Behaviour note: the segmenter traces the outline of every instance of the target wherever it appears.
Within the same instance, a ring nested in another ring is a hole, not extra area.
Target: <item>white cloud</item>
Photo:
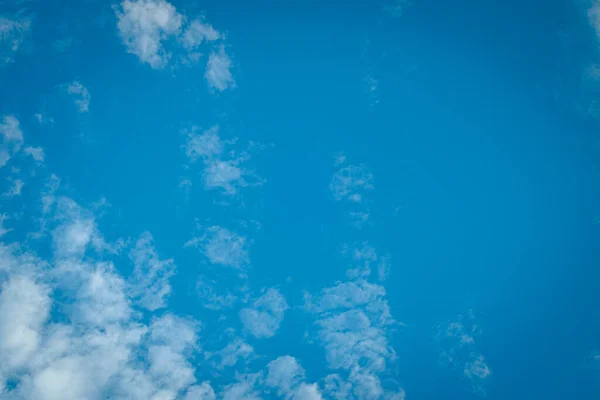
[[[160,260],[159,256],[154,247],[153,239],[150,233],[144,232],[140,237],[136,243],[135,248],[130,251],[129,255],[130,259],[134,265],[134,270],[133,275],[130,279],[131,285],[132,297],[137,299],[140,305],[151,311],[157,310],[166,306],[166,298],[171,294],[171,287],[168,280],[175,274],[175,265],[173,259]]]
[[[80,112],[88,112],[91,99],[91,95],[86,87],[82,85],[79,81],[74,81],[66,86],[66,90],[73,98],[75,104]]]
[[[440,357],[440,362],[444,365],[461,370],[463,376],[471,381],[474,392],[481,394],[485,394],[484,385],[492,372],[483,355],[477,351],[476,338],[480,335],[481,331],[476,323],[472,310],[466,315],[459,315],[455,321],[439,324],[436,339],[442,350]]]
[[[251,243],[247,238],[225,228],[217,226],[212,226],[207,228],[202,236],[193,238],[186,243],[185,247],[191,246],[200,248],[201,252],[207,257],[211,264],[219,265],[236,269],[243,269],[249,265],[248,248]]]
[[[2,142],[0,145],[0,167],[6,165],[13,155],[18,152],[23,144],[23,136],[18,119],[11,115],[5,115],[0,123],[0,134],[2,137]]]
[[[211,25],[206,23],[202,19],[197,19],[191,22],[183,34],[181,38],[182,42],[186,48],[190,49],[194,48],[198,46],[204,42],[211,42],[219,39],[220,35],[218,31],[214,29]]]
[[[204,185],[207,190],[216,189],[221,189],[225,195],[233,196],[242,188],[250,186],[259,186],[263,184],[263,181],[255,175],[253,171],[244,168],[240,166],[250,158],[249,154],[246,151],[239,154],[233,151],[225,152],[226,146],[234,144],[236,140],[224,141],[220,139],[219,132],[219,127],[216,125],[199,134],[197,128],[193,127],[187,135],[188,139],[185,148],[186,155],[192,164],[202,160],[204,168],[202,172],[204,180]]]
[[[25,366],[28,361],[36,352],[41,342],[43,325],[49,314],[51,302],[48,289],[26,276],[14,275],[2,284],[0,295],[0,353],[3,361],[0,365],[0,379],[10,371],[16,371]]]
[[[192,386],[188,389],[186,394],[183,400],[215,400],[216,398],[215,392],[208,382],[204,382],[201,384]]]
[[[205,358],[210,360],[216,357],[219,361],[214,364],[216,368],[221,369],[234,366],[241,360],[247,360],[254,354],[254,348],[238,337],[236,337],[229,341],[229,343],[221,350],[214,352],[205,352]]]
[[[195,18],[188,23],[189,19],[181,13],[170,3],[164,0],[124,0],[116,10],[118,30],[121,38],[129,53],[136,55],[141,62],[149,64],[153,69],[161,69],[167,67],[174,55],[180,54],[176,58],[184,64],[193,65],[202,58],[203,54],[197,50],[202,45],[224,39],[224,36],[211,25],[205,21],[204,17]],[[211,67],[218,74],[213,78],[221,85],[230,85],[233,81],[227,65],[226,72],[230,75],[224,76],[222,63],[230,60],[220,57],[221,64]],[[215,59],[211,62],[209,57],[207,69],[215,64]],[[212,89],[216,87],[210,81]]]
[[[7,178],[8,181],[12,183],[12,186],[8,189],[9,190],[1,195],[4,197],[12,197],[19,196],[24,185],[25,184],[23,180],[19,179]]]
[[[397,324],[391,316],[385,296],[385,290],[382,286],[369,283],[363,280],[351,282],[340,282],[336,286],[324,289],[318,296],[306,295],[307,308],[317,314],[318,336],[325,350],[325,354],[329,368],[346,372],[347,377],[346,381],[338,375],[332,375],[325,380],[325,390],[331,397],[352,399],[377,398],[382,395],[388,396],[401,391],[392,392],[387,391],[380,385],[380,374],[386,374],[387,363],[395,359],[395,353],[388,342],[388,330]],[[378,397],[367,397],[375,392]]]
[[[33,147],[29,146],[25,148],[24,149],[24,154],[27,155],[31,156],[37,163],[43,163],[45,159],[45,154],[43,148],[39,147]]]
[[[364,165],[354,166],[356,165],[349,165],[338,169],[335,173],[329,186],[330,190],[337,201],[345,199],[355,203],[360,203],[362,200],[362,196],[364,191],[373,189],[373,177]]]
[[[305,379],[305,373],[303,369],[294,357],[288,355],[280,357],[272,361],[267,365],[268,373],[266,383],[268,386],[278,388],[280,395],[285,395],[292,392],[292,388],[296,386]]]
[[[239,377],[239,382],[226,386],[223,391],[222,400],[261,400],[261,398],[256,387],[261,376],[260,374],[250,374]]]
[[[179,14],[173,5],[163,0],[140,0],[134,1],[124,0],[116,11],[118,21],[117,25],[121,38],[129,53],[136,55],[141,61],[156,69],[163,68],[168,63],[170,55],[162,45],[170,36],[177,36],[180,32],[183,21],[183,16]]]
[[[288,307],[287,303],[284,298],[277,289],[270,288],[264,294],[255,301],[250,308],[245,308],[240,311],[240,317],[245,329],[258,338],[268,338],[274,336],[280,325],[283,319],[284,314]]]
[[[204,308],[212,310],[220,310],[231,307],[238,298],[227,290],[224,294],[219,294],[213,287],[215,283],[214,281],[211,282],[201,279],[196,283],[196,291],[202,300],[202,304]]]
[[[270,387],[276,388],[278,395],[284,398],[290,398],[300,400],[321,400],[321,395],[317,384],[308,384],[304,382],[305,378],[305,373],[303,369],[294,357],[288,355],[280,357],[272,361],[267,365],[268,373],[265,384]]]
[[[31,21],[28,19],[21,19],[15,20],[4,17],[0,17],[0,66],[14,62],[14,56],[22,44],[26,36],[31,31]]]
[[[235,82],[230,70],[232,65],[230,57],[227,54],[223,45],[221,45],[217,51],[213,51],[210,53],[204,77],[207,81],[210,88],[220,91],[235,87]]]
[[[292,397],[296,400],[322,400],[322,396],[317,384],[311,384],[303,383],[295,389]]]

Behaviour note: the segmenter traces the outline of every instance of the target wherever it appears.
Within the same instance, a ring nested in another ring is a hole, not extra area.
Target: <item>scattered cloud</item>
[[[403,394],[402,388],[385,389],[380,381],[380,375],[385,373],[387,363],[395,359],[395,353],[388,342],[388,330],[399,324],[392,317],[385,296],[385,290],[382,286],[360,280],[352,282],[341,282],[334,286],[323,290],[316,296],[305,294],[306,308],[317,315],[318,336],[325,349],[325,355],[329,368],[333,370],[346,371],[346,380],[337,373],[325,379],[324,391],[331,397],[350,399],[379,398],[383,395],[388,396]]]
[[[89,106],[91,98],[91,95],[86,87],[82,85],[79,81],[74,81],[66,86],[66,89],[69,95],[71,95],[73,99],[75,104],[80,112],[84,113],[89,111]]]
[[[118,21],[117,26],[121,38],[129,53],[136,55],[141,61],[156,69],[163,68],[169,62],[170,54],[164,48],[163,43],[171,36],[179,35],[183,21],[183,16],[177,12],[176,8],[168,2],[163,0],[139,0],[135,1],[125,0],[116,11]]]
[[[210,25],[201,19],[194,19],[189,25],[182,35],[181,40],[184,45],[187,49],[193,49],[205,42],[210,42],[215,41],[221,38],[221,34]]]
[[[257,338],[268,338],[274,336],[280,325],[283,319],[284,314],[288,307],[287,303],[284,298],[277,289],[269,289],[253,303],[251,307],[240,310],[240,317],[245,329]]]
[[[230,58],[227,54],[223,45],[221,45],[217,51],[213,51],[210,53],[204,77],[207,81],[210,88],[221,92],[229,88],[234,88],[236,85],[231,73],[231,68],[232,64]]]
[[[373,189],[373,177],[364,165],[349,165],[340,168],[336,171],[329,186],[330,190],[337,201],[346,200],[356,203],[360,203],[362,200],[362,195],[364,191]]]
[[[223,194],[230,196],[236,195],[241,188],[252,186],[260,186],[265,182],[255,175],[254,171],[245,168],[241,165],[249,160],[250,156],[248,152],[244,152],[238,153],[234,151],[226,152],[226,147],[234,144],[236,140],[224,141],[219,137],[219,126],[214,126],[199,134],[197,127],[193,127],[187,134],[187,142],[185,146],[185,154],[192,164],[202,161],[204,167],[202,171],[204,186],[207,190],[216,189],[220,189]]]
[[[39,147],[35,147],[27,146],[29,147],[25,147],[23,151],[25,155],[31,156],[35,161],[39,164],[43,163],[45,159],[45,154],[43,148]]]
[[[166,307],[166,300],[171,292],[171,286],[168,280],[175,274],[175,264],[172,259],[160,260],[158,253],[154,247],[152,234],[145,232],[139,238],[136,243],[134,248],[129,252],[129,257],[134,266],[133,274],[130,280],[132,295],[139,303],[143,307],[151,311]]]
[[[117,26],[121,39],[128,52],[137,56],[140,61],[149,65],[155,69],[162,69],[169,65],[174,57],[186,65],[195,64],[203,57],[203,53],[199,51],[200,46],[224,39],[223,35],[207,22],[203,16],[191,20],[185,15],[181,13],[170,3],[164,0],[124,0],[119,7],[115,8],[118,21]],[[233,87],[233,79],[229,71],[231,63],[224,51],[212,52],[207,61],[207,72],[211,71],[211,79],[206,78],[212,89],[223,90],[228,87]],[[214,53],[217,57],[213,58]]]
[[[219,265],[236,269],[243,269],[249,265],[248,248],[251,243],[247,238],[220,226],[212,226],[207,228],[202,236],[193,238],[184,244],[185,247],[197,247],[206,256],[211,264]]]
[[[44,125],[50,123],[54,123],[54,119],[51,117],[49,117],[41,113],[39,113],[33,114],[40,125]]]
[[[291,398],[301,400],[321,400],[322,398],[317,384],[308,384],[304,382],[305,378],[305,371],[294,357],[287,355],[278,358],[270,362],[267,366],[268,374],[265,383],[268,386],[276,389],[279,396],[286,399]]]
[[[0,17],[0,66],[14,62],[14,57],[31,29],[31,20],[26,18],[24,19],[11,19],[4,17]]]
[[[25,184],[23,180],[19,179],[14,179],[10,177],[6,179],[11,183],[11,187],[5,192],[1,195],[4,197],[13,197],[21,195],[21,192],[24,185]]]
[[[459,315],[455,321],[439,324],[436,339],[442,350],[440,357],[440,362],[444,365],[459,369],[462,373],[464,377],[470,380],[473,388],[474,392],[480,395],[485,395],[484,385],[492,372],[483,355],[477,351],[476,344],[476,338],[480,335],[481,331],[479,327],[475,322],[474,312],[470,311],[467,315]]]
[[[12,115],[5,115],[0,123],[0,134],[2,138],[2,142],[0,145],[0,167],[5,166],[14,154],[18,152],[23,144],[24,141],[23,136],[18,119]]]
[[[230,340],[228,344],[221,350],[214,352],[205,352],[205,357],[207,360],[218,359],[218,362],[214,362],[215,367],[220,370],[237,365],[240,360],[248,361],[254,353],[254,348],[250,345],[246,343],[243,339],[237,337]]]

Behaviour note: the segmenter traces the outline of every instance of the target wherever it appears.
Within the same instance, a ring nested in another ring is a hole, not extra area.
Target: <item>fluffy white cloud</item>
[[[439,324],[436,339],[442,349],[440,357],[440,362],[445,365],[460,369],[464,377],[471,381],[473,390],[477,393],[485,394],[484,385],[486,380],[491,374],[491,370],[482,354],[477,351],[476,338],[480,335],[481,331],[475,320],[473,312],[469,311],[468,315],[459,315],[455,321]]]
[[[264,384],[270,387],[276,388],[278,395],[284,398],[290,398],[300,400],[321,400],[321,395],[317,384],[308,384],[304,382],[305,378],[305,373],[303,369],[294,357],[288,355],[280,357],[270,362],[267,366],[268,374]]]
[[[136,55],[142,62],[147,63],[153,68],[163,68],[168,62],[170,55],[163,47],[163,43],[170,36],[179,35],[184,18],[177,11],[173,5],[163,0],[139,0],[135,1],[125,0],[116,11],[118,21],[117,25],[121,38],[129,53]]]
[[[140,305],[149,310],[153,311],[166,306],[166,298],[171,294],[171,287],[168,280],[175,274],[175,265],[173,259],[160,260],[159,256],[154,247],[152,235],[148,232],[142,234],[129,254],[130,259],[134,265],[134,272],[130,279],[131,285],[132,297],[136,298]]]
[[[115,9],[118,21],[117,25],[120,36],[129,53],[136,55],[144,63],[148,63],[153,69],[161,69],[167,66],[177,53],[180,53],[178,59],[184,64],[193,64],[199,61],[202,56],[198,49],[201,45],[223,39],[222,35],[202,17],[193,19],[188,23],[188,18],[177,10],[172,4],[164,0],[125,0]],[[233,78],[229,75],[231,82]]]
[[[71,95],[75,104],[80,112],[88,112],[91,99],[91,95],[86,87],[82,85],[79,81],[74,81],[67,85],[66,84],[66,89],[69,95]]]
[[[270,288],[264,294],[255,301],[250,308],[245,308],[240,311],[240,317],[245,329],[257,338],[268,338],[274,336],[280,325],[288,306],[284,298],[277,289]]]
[[[202,236],[193,238],[184,245],[187,247],[192,246],[200,249],[203,254],[207,257],[211,264],[219,265],[236,269],[243,269],[249,264],[248,249],[250,242],[247,238],[225,228],[217,226],[212,226],[207,228]]]
[[[230,58],[227,54],[223,45],[221,45],[217,51],[213,51],[210,53],[204,76],[211,88],[219,91],[223,91],[229,88],[235,87],[235,82],[231,73],[232,62]]]
[[[392,392],[383,388],[380,382],[380,375],[386,373],[387,362],[395,359],[395,353],[388,342],[388,328],[397,324],[391,316],[385,296],[385,290],[382,286],[369,283],[363,280],[358,280],[353,282],[341,282],[333,287],[327,288],[316,296],[305,295],[308,309],[317,314],[318,336],[324,348],[328,365],[331,369],[345,371],[347,375],[346,381],[338,374],[329,376],[325,381],[325,390],[331,397],[351,399],[378,398],[383,395],[388,396],[399,391]],[[377,397],[370,397],[374,392]]]
[[[263,181],[255,175],[253,171],[243,168],[242,164],[247,161],[250,157],[246,151],[239,154],[233,151],[226,152],[226,147],[235,143],[236,140],[224,141],[219,137],[219,126],[214,126],[201,133],[198,132],[198,128],[194,127],[187,134],[188,139],[185,148],[186,155],[192,164],[202,160],[204,167],[202,173],[204,180],[204,185],[206,189],[221,189],[223,193],[230,196],[237,194],[240,189],[249,186],[259,186],[263,184]]]
[[[0,145],[0,167],[6,165],[13,155],[20,150],[24,140],[18,119],[15,116],[7,115],[2,118],[2,122],[0,122],[0,134],[2,138],[2,141]]]
[[[36,352],[41,342],[43,325],[49,314],[51,302],[48,288],[36,282],[30,277],[15,274],[2,284],[0,294],[0,354],[3,361],[0,365],[0,378],[4,375],[9,375],[9,371],[16,371],[25,366],[28,361]]]
[[[0,66],[8,64],[14,61],[14,56],[23,42],[26,36],[30,32],[31,26],[31,21],[28,19],[11,19],[4,17],[0,17]]]

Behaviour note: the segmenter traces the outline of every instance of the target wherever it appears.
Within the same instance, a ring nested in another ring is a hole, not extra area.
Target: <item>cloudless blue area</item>
[[[264,356],[299,353],[311,380],[326,375],[321,349],[303,340],[302,293],[317,291],[343,278],[347,262],[339,254],[340,244],[366,240],[391,259],[390,276],[384,283],[393,317],[406,325],[392,335],[398,358],[395,375],[411,400],[477,399],[463,378],[438,364],[439,350],[434,339],[436,324],[472,309],[482,330],[477,346],[493,370],[486,390],[488,399],[600,399],[600,371],[589,364],[590,353],[600,346],[600,249],[598,153],[594,151],[600,123],[575,111],[582,71],[600,49],[583,10],[571,1],[454,1],[413,0],[399,17],[388,15],[378,1],[172,1],[190,14],[202,11],[213,26],[226,32],[237,88],[217,95],[207,90],[202,68],[155,71],[126,52],[119,38],[110,4],[104,1],[38,2],[31,6],[36,22],[25,52],[15,62],[0,69],[0,114],[16,114],[28,141],[44,147],[48,169],[62,177],[79,200],[90,203],[105,197],[112,206],[98,224],[110,240],[150,230],[160,254],[175,259],[178,269],[169,303],[170,309],[204,319],[193,285],[202,266],[197,253],[182,246],[194,233],[194,219],[235,227],[239,220],[260,220],[261,229],[252,231],[250,286],[254,290],[279,284],[291,308],[276,338],[255,347]],[[219,123],[222,137],[270,145],[252,155],[252,167],[267,181],[261,189],[244,191],[244,206],[219,207],[200,185],[194,185],[187,200],[178,186],[185,162],[183,129],[196,125],[205,129]],[[342,150],[351,162],[368,164],[376,188],[367,196],[372,221],[360,230],[348,228],[345,210],[332,200],[328,187],[333,171],[333,155]],[[89,113],[79,114],[57,87],[75,79],[82,81],[92,95]],[[365,88],[365,75],[376,76],[378,103],[373,105]],[[41,111],[54,117],[55,123],[41,127],[32,115]],[[68,35],[74,42],[64,51],[51,44]],[[565,50],[565,36],[575,45]]]

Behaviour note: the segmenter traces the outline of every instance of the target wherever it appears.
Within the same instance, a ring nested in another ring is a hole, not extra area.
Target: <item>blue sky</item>
[[[0,2],[0,399],[91,399],[387,399],[597,399],[600,392],[600,224],[599,156],[600,100],[600,4],[597,0],[557,1],[362,1],[350,2],[284,1],[90,0],[74,2],[24,0]]]

